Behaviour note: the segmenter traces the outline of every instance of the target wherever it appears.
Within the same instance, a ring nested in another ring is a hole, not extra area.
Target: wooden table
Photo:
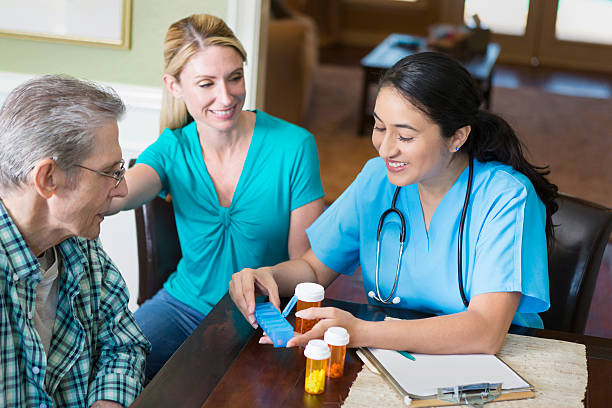
[[[368,107],[370,85],[379,81],[383,73],[401,59],[409,55],[419,52],[427,51],[426,39],[405,34],[394,33],[390,35],[361,60],[361,65],[364,71],[364,78],[359,118],[359,134],[364,134],[371,127],[367,124],[371,122],[371,111]],[[496,43],[489,43],[485,55],[477,55],[467,60],[462,63],[479,85],[483,95],[485,109],[490,107],[492,79],[495,65],[500,52],[500,46]]]
[[[234,305],[227,294],[214,308],[194,332],[172,357],[134,403],[131,407],[195,407],[242,407],[246,408],[269,407],[339,407],[348,394],[350,386],[363,366],[352,348],[347,352],[344,377],[328,380],[325,393],[319,396],[313,396],[304,392],[305,359],[301,348],[287,349],[258,344],[262,329],[253,330]],[[609,407],[612,387],[612,340],[575,334],[544,330],[523,329],[521,334],[557,339],[586,344],[588,379],[585,407],[601,408]],[[372,320],[382,320],[385,315],[385,309],[373,306],[332,300],[325,300],[326,305],[340,307],[362,318]],[[422,317],[422,314],[407,312],[391,312],[395,317],[414,318]]]

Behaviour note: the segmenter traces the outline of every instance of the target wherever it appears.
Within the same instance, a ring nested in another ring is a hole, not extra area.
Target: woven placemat
[[[536,395],[534,399],[494,402],[493,408],[516,407],[535,408],[563,407],[568,408],[582,407],[587,383],[586,349],[584,345],[556,340],[508,334],[498,356],[534,387]],[[350,388],[349,394],[342,407],[346,408],[367,408],[371,407],[406,408],[399,396],[392,389],[380,375],[372,373],[365,365]]]

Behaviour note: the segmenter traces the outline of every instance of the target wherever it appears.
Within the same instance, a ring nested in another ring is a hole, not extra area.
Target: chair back
[[[552,217],[555,237],[548,256],[551,307],[548,311],[541,314],[545,328],[583,334],[588,316],[603,253],[612,231],[612,211],[602,206],[580,199],[561,194],[558,199],[559,209]]]
[[[139,267],[139,290],[137,303],[140,305],[153,296],[161,287],[171,273],[175,271],[178,263],[182,256],[175,220],[172,203],[156,196],[153,200],[135,209],[135,213]],[[135,163],[133,158],[130,162],[130,167]]]

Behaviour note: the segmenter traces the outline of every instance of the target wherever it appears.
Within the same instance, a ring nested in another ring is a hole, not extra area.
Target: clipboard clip
[[[444,387],[438,388],[437,397],[440,400],[457,404],[466,405],[474,407],[481,407],[486,403],[493,401],[501,395],[501,391],[502,383],[476,383],[478,384],[461,385],[449,387]]]

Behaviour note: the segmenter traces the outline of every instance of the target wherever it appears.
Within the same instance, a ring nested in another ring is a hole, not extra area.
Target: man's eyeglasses
[[[76,164],[73,166],[79,167],[103,176],[115,179],[116,181],[114,188],[118,187],[124,178],[126,170],[124,166],[124,161],[123,158],[120,162],[120,168],[115,170],[111,172],[105,172],[92,169],[85,166],[80,165]]]
[[[119,163],[121,168],[115,170],[111,172],[106,172],[95,170],[85,166],[76,164],[73,166],[82,168],[100,175],[106,177],[113,178],[116,182],[114,188],[118,187],[123,180],[126,172],[124,165],[125,163],[122,158]],[[52,155],[51,159],[57,162],[57,157]]]

